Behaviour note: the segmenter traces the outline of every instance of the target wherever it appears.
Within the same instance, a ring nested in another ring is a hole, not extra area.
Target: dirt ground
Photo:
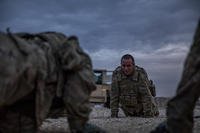
[[[160,114],[158,117],[152,118],[129,117],[125,117],[125,116],[122,110],[119,111],[119,118],[110,118],[110,109],[106,108],[99,104],[97,104],[92,107],[92,111],[90,115],[90,118],[89,123],[94,124],[102,128],[109,133],[148,133],[158,125],[158,124],[166,119],[165,111],[165,107],[159,107]],[[41,128],[42,131],[54,133],[60,133],[69,132],[68,124],[66,118],[67,117],[60,117],[57,119],[46,119]],[[194,133],[198,133],[200,130],[200,118],[196,118],[195,117],[194,122],[195,120]],[[200,116],[200,106],[195,107],[195,116]]]

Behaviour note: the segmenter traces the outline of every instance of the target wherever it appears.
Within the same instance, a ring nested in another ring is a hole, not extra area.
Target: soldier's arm
[[[89,100],[91,92],[96,88],[95,83],[93,77],[92,65],[91,61],[89,57],[79,46],[77,40],[70,40],[66,45],[67,48],[64,54],[62,62],[63,68],[66,75],[66,82],[64,88],[64,100],[68,115],[68,119],[71,131],[74,132],[83,131],[83,129],[88,120],[89,114],[91,110]]]
[[[154,85],[152,80],[150,80],[147,73],[145,69],[141,67],[142,68],[139,68],[141,72],[143,77],[146,81],[148,87],[151,93],[151,95],[155,97],[156,96],[155,85]]]
[[[153,116],[153,110],[152,106],[153,102],[153,98],[149,89],[146,81],[144,77],[142,76],[140,76],[140,82],[139,93],[141,100],[140,98],[143,108],[143,113],[145,117]]]
[[[110,102],[111,112],[111,117],[118,117],[119,103],[119,88],[117,78],[116,72],[114,70],[112,77],[111,92],[111,98]]]

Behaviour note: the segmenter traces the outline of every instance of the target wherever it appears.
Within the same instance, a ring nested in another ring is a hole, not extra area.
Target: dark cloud
[[[71,35],[73,34],[78,36],[82,47],[90,54],[93,60],[94,67],[99,68],[106,68],[112,70],[119,65],[119,61],[122,55],[126,53],[130,53],[134,55],[138,64],[146,68],[151,77],[155,82],[157,86],[159,95],[165,95],[169,96],[173,95],[181,74],[183,62],[192,41],[193,35],[197,22],[200,17],[200,0],[165,0],[167,1],[159,0],[58,0],[14,0],[0,0],[0,30],[5,30],[9,26],[13,32],[23,31],[34,32],[49,31],[47,30],[62,32],[67,35]]]

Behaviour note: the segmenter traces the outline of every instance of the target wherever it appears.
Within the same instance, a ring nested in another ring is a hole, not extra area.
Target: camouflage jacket
[[[0,108],[11,106],[17,102],[21,100],[27,100],[23,98],[34,91],[35,92],[34,103],[36,108],[35,113],[38,125],[40,125],[47,115],[49,111],[53,97],[58,96],[64,98],[68,108],[72,108],[70,112],[72,117],[78,117],[75,119],[82,119],[87,120],[89,115],[90,110],[89,103],[89,96],[91,92],[95,89],[95,84],[93,79],[92,64],[90,58],[81,48],[76,37],[67,37],[63,34],[54,32],[45,32],[36,34],[20,33],[14,33],[16,34],[8,33],[4,33],[0,32],[0,55],[1,59],[0,70]],[[73,89],[66,85],[66,80],[74,80],[68,75],[77,75],[78,79],[75,81],[82,81],[77,88],[76,93],[72,93]],[[86,87],[82,90],[81,86]],[[69,93],[64,94],[67,90]]]
[[[122,73],[121,67],[117,67],[115,71],[114,70],[112,78],[111,95],[111,113],[114,114],[118,114],[119,102],[121,105],[126,115],[126,112],[131,114],[147,116],[154,116],[155,112],[154,110],[156,107],[156,105],[154,100],[149,89],[146,76],[143,72],[141,68],[137,67],[135,72],[134,75],[128,77]]]
[[[152,96],[155,97],[156,95],[156,89],[154,84],[152,80],[148,78],[148,75],[144,68],[137,66],[136,65],[136,70],[141,72],[147,83],[147,84]]]

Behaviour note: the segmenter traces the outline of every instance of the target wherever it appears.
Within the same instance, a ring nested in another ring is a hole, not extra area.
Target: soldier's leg
[[[95,89],[95,86],[93,82],[90,82],[83,79],[84,72],[80,72],[78,73],[68,73],[67,78],[68,78],[67,83],[65,86],[64,95],[64,100],[67,111],[67,115],[70,129],[72,133],[78,133],[76,132],[85,133],[105,133],[105,131],[98,127],[94,125],[90,124],[87,123],[90,111],[91,111],[90,107],[90,103],[89,100],[91,92]]]
[[[153,99],[152,102],[152,107],[153,115],[155,116],[159,116],[160,113],[159,112],[158,106],[156,102],[155,97],[151,98]]]
[[[199,71],[200,63],[200,20],[194,37],[194,41],[187,58],[185,64],[183,73],[181,81],[179,84],[177,91],[177,95],[172,99],[168,102],[167,115],[168,117],[167,122],[168,128],[170,132],[177,132],[188,133],[192,132],[193,124],[193,112],[196,102],[198,99],[200,95],[200,69]]]
[[[36,128],[37,130],[36,123],[36,122],[34,118],[28,117],[23,115],[23,114],[17,112],[13,112],[8,110],[2,114],[5,116],[2,116],[1,114],[0,119],[0,133],[36,133]]]
[[[36,133],[37,130],[36,121],[34,118],[29,117],[22,115],[21,114],[20,124],[21,122],[20,126],[21,124],[21,133]]]
[[[200,69],[199,71],[200,65],[200,21],[199,21],[196,32],[194,37],[194,41],[189,53],[185,62],[184,68],[181,81],[180,82],[178,87],[176,96],[169,101],[168,103],[167,112],[167,116],[168,118],[166,123],[163,123],[158,126],[152,133],[170,132],[171,133],[190,133],[192,132],[193,124],[193,112],[196,102],[198,99],[200,95]]]
[[[131,107],[127,107],[121,106],[121,108],[123,111],[126,117],[140,116],[140,113],[136,111],[136,108]]]
[[[68,119],[70,128],[72,132],[82,131],[85,125],[88,120],[89,114],[91,110],[90,107],[89,99],[91,91],[88,87],[87,83],[85,83],[78,73],[68,73],[67,76],[67,83],[65,84],[64,93],[64,100],[67,111]]]
[[[168,130],[173,133],[177,132],[188,133],[192,132],[193,124],[193,112],[195,105],[195,104],[199,97],[200,93],[200,81],[196,81],[194,80],[200,79],[200,73],[198,73],[198,75],[193,78],[190,82],[182,88],[181,87],[181,91],[179,91],[175,97],[168,102],[167,114],[168,118],[167,120]]]
[[[48,113],[48,117],[52,118],[56,118],[65,116],[66,115],[65,110],[65,106],[62,98],[56,96],[56,97],[53,98],[52,103],[49,114]]]

